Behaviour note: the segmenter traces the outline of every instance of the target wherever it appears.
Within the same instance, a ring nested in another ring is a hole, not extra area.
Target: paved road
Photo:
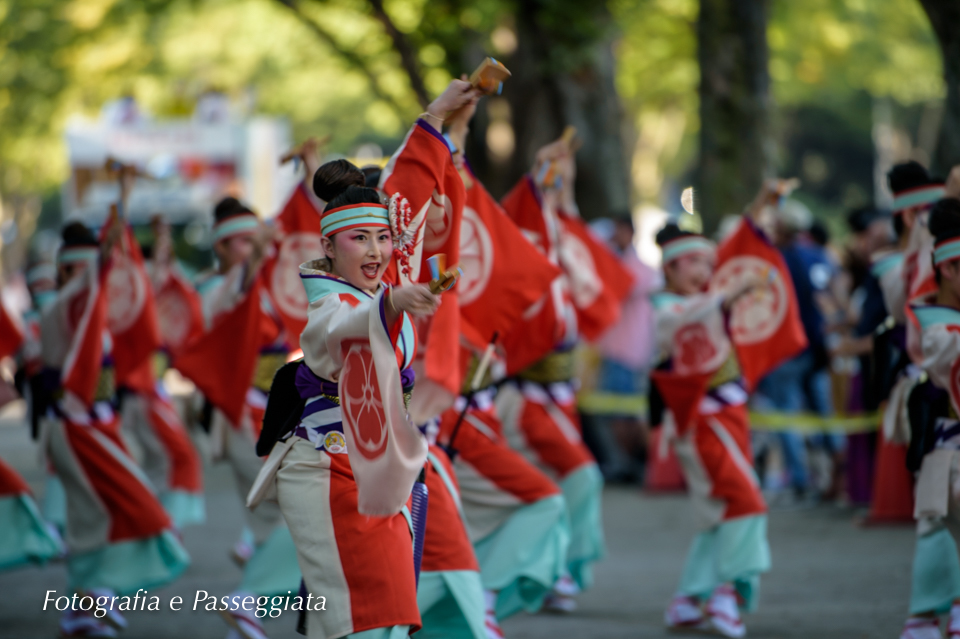
[[[908,597],[913,535],[911,527],[861,528],[850,511],[829,507],[771,513],[770,530],[774,567],[763,583],[760,610],[747,618],[749,636],[763,639],[798,638],[848,639],[897,637]],[[604,511],[609,557],[596,568],[596,588],[582,595],[580,610],[568,616],[520,615],[503,624],[507,639],[611,638],[655,638],[671,636],[662,629],[662,612],[679,575],[687,546],[696,531],[692,514],[683,496],[645,496],[631,489],[609,488],[605,494]],[[238,584],[241,572],[228,560],[227,551],[241,527],[241,509],[228,469],[221,464],[206,469],[208,524],[184,531],[185,544],[194,559],[191,567],[177,583],[154,592],[164,604],[177,594],[190,602],[198,588],[222,596]],[[41,569],[29,568],[0,574],[0,639],[47,639],[57,636],[57,613],[40,611],[46,589],[65,589],[65,567],[53,564]],[[127,639],[222,639],[227,628],[215,613],[190,612],[185,605],[182,612],[130,612]],[[42,477],[25,429],[0,416],[0,454],[23,473],[39,493]],[[268,622],[267,629],[272,639],[295,639],[293,615]]]

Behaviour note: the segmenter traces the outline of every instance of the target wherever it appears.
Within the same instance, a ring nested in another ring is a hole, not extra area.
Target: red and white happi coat
[[[494,409],[489,390],[473,396],[475,406],[469,409],[457,433],[454,443],[458,453],[455,466],[469,532],[475,544],[501,527],[519,508],[561,493],[560,489],[550,478],[521,455],[510,447],[503,433],[502,425]],[[462,397],[457,405],[442,416],[438,441],[448,444],[465,401]]]
[[[44,309],[41,318],[42,357],[45,367],[59,370],[63,399],[58,401],[53,415],[46,421],[44,436],[52,463],[64,486],[69,504],[66,541],[72,553],[82,553],[102,548],[108,544],[156,537],[171,526],[169,518],[140,470],[127,452],[119,435],[119,420],[107,402],[95,401],[95,393],[101,370],[106,320],[106,306],[103,294],[105,276],[92,264],[59,291],[56,300]]]
[[[415,355],[416,343],[409,318],[402,316],[393,327],[386,325],[384,287],[373,296],[318,268],[319,262],[302,265],[301,274],[310,304],[307,324],[300,337],[304,365],[321,381],[338,387],[336,402],[318,385],[316,397],[304,398],[307,403],[294,435],[275,445],[251,492],[250,507],[275,487],[280,505],[296,545],[305,582],[312,593],[322,594],[337,607],[336,614],[322,613],[307,620],[311,636],[340,636],[374,628],[408,625],[419,628],[411,531],[402,511],[409,501],[412,488],[427,459],[428,442],[405,413],[401,375]],[[445,545],[451,533],[462,551],[467,536],[450,527],[452,495],[436,483],[432,469],[426,473],[435,490],[427,517],[440,518],[424,560],[423,570],[471,569],[476,566],[471,553],[449,555]],[[314,505],[309,509],[302,508],[305,499]],[[310,430],[326,434],[313,437]]]
[[[748,396],[742,384],[734,349],[727,334],[720,295],[707,293],[685,297],[662,292],[654,297],[657,345],[661,366],[651,375],[671,413],[663,427],[669,430],[661,440],[673,440],[701,520],[706,527],[739,517],[765,513],[766,508],[753,467],[746,400]]]

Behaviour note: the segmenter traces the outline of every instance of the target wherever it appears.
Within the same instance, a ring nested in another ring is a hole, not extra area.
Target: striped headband
[[[91,263],[97,260],[99,253],[99,247],[86,245],[84,246],[76,246],[62,247],[58,253],[57,258],[58,265],[62,265],[82,263]]]
[[[327,238],[339,232],[355,228],[362,228],[377,227],[390,228],[390,224],[387,207],[383,205],[370,203],[347,205],[324,212],[321,218],[321,232]]]
[[[213,227],[213,239],[214,243],[236,236],[253,234],[259,226],[259,219],[251,212],[227,217],[215,223]]]
[[[929,184],[903,191],[899,193],[895,194],[893,207],[895,213],[900,213],[908,208],[920,205],[930,204],[934,203],[943,197],[945,192],[944,185],[940,184]]]
[[[960,258],[960,236],[950,238],[936,244],[934,248],[933,257],[934,264],[938,265],[956,259]]]
[[[662,248],[662,262],[665,264],[687,254],[696,253],[707,253],[712,254],[716,251],[713,242],[702,236],[698,235],[687,235],[668,241]]]

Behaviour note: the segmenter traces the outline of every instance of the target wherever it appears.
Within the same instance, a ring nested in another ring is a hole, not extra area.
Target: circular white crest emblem
[[[177,290],[171,287],[162,289],[155,300],[160,333],[165,344],[175,349],[183,345],[190,332],[191,312],[188,304]]]
[[[445,194],[440,194],[434,191],[425,219],[425,226],[423,244],[426,250],[433,252],[443,248],[451,234],[453,217],[452,202]]]
[[[302,232],[295,232],[286,235],[280,245],[276,264],[271,276],[271,293],[280,311],[288,316],[306,321],[309,302],[299,276],[299,264],[324,256],[320,236],[314,233]]]
[[[731,314],[730,329],[732,339],[736,344],[747,345],[763,341],[775,333],[783,323],[789,302],[786,289],[782,276],[770,262],[753,256],[738,256],[728,261],[717,271],[711,284],[711,289],[719,290],[729,286],[731,282],[739,281],[751,274],[768,284],[743,296],[734,303]]]
[[[575,305],[580,308],[585,308],[591,305],[601,293],[604,287],[597,272],[595,263],[589,248],[581,239],[571,232],[565,232],[561,234],[559,245],[559,257],[570,283],[570,289]]]
[[[709,372],[719,369],[729,355],[729,345],[726,340],[720,341],[712,339],[708,326],[701,322],[686,325],[678,329],[674,337],[672,358],[674,368],[678,374],[696,374]]]
[[[483,293],[489,283],[494,257],[492,243],[489,233],[478,214],[471,207],[465,207],[461,226],[460,259],[463,275],[459,282],[459,297],[461,305],[467,305],[477,300]]]
[[[388,435],[386,418],[372,354],[368,344],[357,344],[352,347],[344,360],[340,381],[341,391],[341,407],[344,426],[349,429],[357,445],[358,452],[366,459],[373,460],[381,456],[386,448]]]
[[[139,316],[145,303],[146,295],[146,286],[143,273],[129,256],[118,251],[114,253],[112,266],[109,272],[107,280],[107,324],[110,331],[115,334],[123,332],[130,328]]]

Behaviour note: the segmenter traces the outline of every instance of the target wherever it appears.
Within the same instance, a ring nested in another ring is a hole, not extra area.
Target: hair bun
[[[938,241],[952,237],[960,236],[960,199],[952,198],[944,198],[935,203],[930,212],[928,225],[931,233]]]
[[[365,187],[365,177],[363,172],[357,167],[345,159],[340,159],[325,163],[317,170],[313,177],[313,188],[316,196],[325,202],[330,202],[343,193],[351,186]]]
[[[228,196],[220,201],[215,207],[214,212],[214,220],[218,222],[230,217],[243,214],[255,214],[251,209],[234,197]]]
[[[888,183],[890,188],[894,193],[898,193],[929,184],[934,182],[925,167],[913,160],[895,165],[887,174]]]
[[[681,230],[677,224],[669,221],[656,235],[655,240],[658,246],[662,247],[667,243],[682,236],[691,235],[691,233]]]
[[[97,246],[99,242],[90,229],[81,222],[77,221],[72,221],[63,228],[62,233],[63,245],[67,247],[80,246]]]

